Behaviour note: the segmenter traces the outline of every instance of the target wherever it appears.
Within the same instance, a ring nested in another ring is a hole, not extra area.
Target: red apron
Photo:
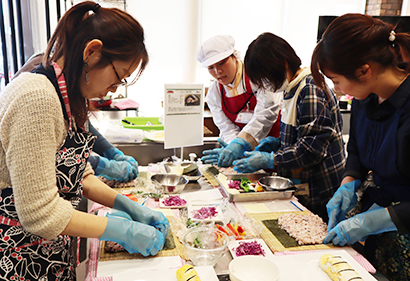
[[[255,96],[252,90],[248,76],[246,74],[244,75],[245,81],[246,92],[233,97],[226,97],[225,93],[225,89],[223,85],[219,83],[222,101],[222,109],[225,115],[236,125],[242,129],[246,124],[244,123],[240,123],[236,122],[238,114],[244,109],[246,108],[253,111],[256,105],[257,101]],[[276,121],[273,125],[268,135],[275,137],[279,137],[280,131],[280,112]]]

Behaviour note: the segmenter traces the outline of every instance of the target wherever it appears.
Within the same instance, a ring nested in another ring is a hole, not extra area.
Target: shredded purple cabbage
[[[237,257],[245,255],[261,255],[265,256],[265,252],[261,245],[256,241],[251,241],[253,242],[239,242],[239,246],[235,248],[234,249],[235,253]]]
[[[196,219],[205,219],[215,217],[218,213],[215,207],[203,207],[201,208],[192,212],[192,217]]]
[[[232,180],[228,185],[229,188],[240,190],[242,189],[240,185],[241,183],[241,181],[239,180]]]
[[[179,196],[170,196],[165,199],[164,198],[163,204],[166,206],[182,206],[186,205],[187,202]]]

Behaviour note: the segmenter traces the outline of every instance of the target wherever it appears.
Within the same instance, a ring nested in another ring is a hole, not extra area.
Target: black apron
[[[77,239],[64,235],[60,235],[50,241],[26,231],[21,225],[15,207],[12,186],[0,191],[0,280],[41,280],[45,281],[56,280],[76,280],[75,270],[76,264],[76,256],[73,249],[76,245]],[[81,199],[83,174],[95,140],[95,136],[77,127],[77,131],[69,130],[63,143],[56,155],[56,182],[59,194],[63,198],[71,202],[72,206],[76,208]],[[68,117],[54,71],[45,69],[40,65],[34,72],[46,75],[53,84],[59,95],[65,118],[68,119]]]

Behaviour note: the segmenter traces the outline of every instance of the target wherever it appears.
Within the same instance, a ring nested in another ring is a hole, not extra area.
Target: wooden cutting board
[[[272,231],[267,228],[263,222],[269,220],[277,220],[279,216],[280,216],[286,213],[305,214],[310,214],[310,211],[296,211],[294,212],[280,212],[258,213],[245,213],[246,217],[253,219],[261,226],[262,226],[261,237],[265,242],[271,250],[272,252],[293,251],[302,251],[324,249],[333,249],[338,248],[330,244],[328,245],[323,244],[295,246],[295,244],[289,243],[289,239],[294,239],[288,235],[286,239],[275,236]],[[279,233],[280,233],[281,228],[273,231]]]

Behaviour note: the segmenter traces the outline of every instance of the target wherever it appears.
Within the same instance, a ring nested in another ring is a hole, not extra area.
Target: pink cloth
[[[127,100],[121,101],[119,102],[114,104],[114,107],[116,107],[120,109],[121,110],[128,109],[132,109],[139,108],[139,103],[131,99],[125,99]]]
[[[360,254],[358,252],[356,256],[352,256],[359,264],[365,268],[368,272],[373,274],[376,273],[376,270],[370,262],[364,257]],[[305,254],[314,253],[318,252],[313,250],[311,251],[291,251],[275,252],[274,255],[277,256],[295,255],[300,254]]]

